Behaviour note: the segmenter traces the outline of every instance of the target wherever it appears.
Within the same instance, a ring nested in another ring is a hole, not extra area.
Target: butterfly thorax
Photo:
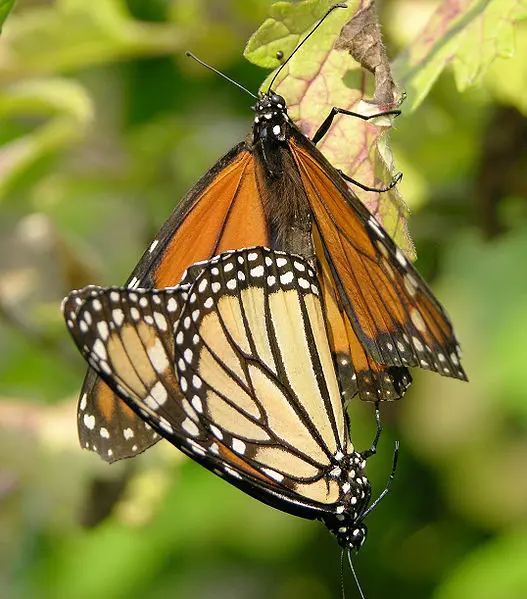
[[[311,218],[308,199],[299,171],[288,144],[294,127],[288,116],[285,98],[273,92],[261,96],[254,108],[255,112],[252,141],[252,150],[257,157],[256,180],[270,230],[270,248],[302,255],[306,259],[311,260],[314,254],[311,233]]]
[[[365,542],[367,529],[363,521],[371,496],[371,486],[365,475],[366,461],[360,453],[352,452],[344,457],[332,474],[337,477],[341,491],[341,497],[334,514],[323,517],[323,522],[336,537],[340,547],[351,548],[358,550]]]

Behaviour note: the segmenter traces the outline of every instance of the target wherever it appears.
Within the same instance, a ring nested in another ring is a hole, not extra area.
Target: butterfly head
[[[364,545],[367,535],[367,528],[365,524],[361,523],[360,525],[346,528],[347,527],[342,527],[342,532],[338,531],[334,533],[340,546],[347,549],[358,551]]]
[[[330,531],[335,535],[340,546],[346,549],[359,550],[365,542],[367,534],[367,528],[363,521],[371,498],[371,486],[365,475],[365,460],[360,453],[353,452],[343,458],[339,465],[335,470],[338,475],[338,482],[340,489],[340,499],[333,515],[324,518],[324,522]]]
[[[286,138],[286,132],[289,121],[285,99],[280,95],[271,91],[262,95],[254,107],[255,112],[254,125],[254,135],[255,141],[259,139],[267,139],[270,137],[283,142]]]

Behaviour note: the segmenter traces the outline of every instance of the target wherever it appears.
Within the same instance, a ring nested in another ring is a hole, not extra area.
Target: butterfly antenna
[[[365,596],[363,592],[356,573],[353,563],[351,553],[351,549],[348,549],[347,553],[348,555],[348,559],[353,576],[360,596],[360,599],[365,599]]]
[[[343,548],[341,552],[340,567],[341,589],[341,595],[342,599],[346,599],[345,595],[344,574],[344,557],[345,549]]]
[[[255,99],[258,99],[258,97],[246,88],[223,73],[210,65],[204,62],[198,58],[192,53],[190,51],[186,51],[185,53],[187,57],[190,57],[203,66],[226,80],[232,84],[245,92]]]
[[[311,31],[298,45],[291,54],[281,66],[275,74],[270,84],[268,89],[268,93],[270,92],[277,77],[292,58],[304,44],[314,33],[318,28],[325,20],[328,16],[334,10],[338,8],[348,8],[347,4],[342,3],[336,4],[329,8],[327,12],[321,18],[315,27]]]

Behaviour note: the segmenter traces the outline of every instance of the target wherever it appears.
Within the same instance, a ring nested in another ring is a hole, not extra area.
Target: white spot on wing
[[[198,395],[194,395],[191,401],[192,406],[193,406],[198,413],[203,413],[203,407],[202,402],[199,396]]]
[[[159,420],[159,425],[166,431],[171,434],[173,433],[173,428],[166,418],[162,417]]]
[[[384,238],[385,236],[378,222],[373,215],[370,215],[368,222],[368,224],[375,232],[380,238]]]
[[[419,352],[423,351],[424,347],[420,340],[416,337],[414,336],[412,339],[415,349]]]
[[[262,471],[268,476],[276,481],[280,483],[284,480],[284,476],[281,474],[271,469],[267,468],[262,468]]]
[[[112,318],[115,323],[117,326],[121,326],[124,321],[124,315],[123,311],[119,308],[115,308],[112,312]]]
[[[110,333],[108,329],[108,324],[105,320],[101,320],[101,321],[97,323],[97,330],[101,339],[105,342],[107,340]]]
[[[156,324],[160,330],[164,332],[168,330],[167,322],[163,314],[159,312],[154,312],[153,316],[156,323]]]
[[[100,358],[104,360],[108,359],[107,358],[107,354],[105,346],[102,340],[97,338],[93,345],[93,352]]]
[[[145,397],[145,402],[151,409],[156,410],[165,403],[168,397],[167,391],[165,387],[161,381],[157,381],[151,389],[149,395]]]
[[[94,415],[91,415],[85,414],[83,418],[83,422],[86,427],[90,430],[93,430],[95,426],[95,422],[96,420]]]
[[[294,280],[294,276],[292,271],[288,271],[280,276],[280,282],[283,284],[289,284]]]
[[[401,248],[397,248],[396,251],[396,257],[397,261],[402,265],[400,266],[406,267],[407,263],[407,261],[403,253],[400,249]]]
[[[199,429],[197,425],[189,418],[187,418],[182,422],[182,427],[189,435],[194,436],[198,436],[199,434]]]
[[[169,366],[169,362],[163,346],[159,338],[156,338],[154,344],[150,347],[147,350],[148,355],[154,369],[159,373],[163,373]]]
[[[233,438],[232,443],[232,447],[235,452],[243,455],[245,453],[246,449],[246,445],[243,441],[239,440],[241,439]]]
[[[211,424],[210,426],[210,430],[217,439],[222,440],[223,438],[223,434],[221,430],[217,427],[216,426]]]
[[[172,297],[168,300],[167,305],[167,310],[170,312],[174,312],[177,310],[178,306],[178,305],[174,297]]]

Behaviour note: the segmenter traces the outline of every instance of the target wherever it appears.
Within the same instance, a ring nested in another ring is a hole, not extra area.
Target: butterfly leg
[[[392,115],[397,116],[401,114],[401,110],[392,110],[378,113],[368,116],[363,115],[337,107],[333,107],[328,115],[313,137],[312,142],[316,145],[328,131],[331,126],[336,115],[341,114],[358,118],[362,120],[367,121],[378,117]],[[400,180],[402,177],[402,173],[397,173],[390,184],[383,188],[373,188],[360,183],[339,170],[339,174],[347,181],[357,186],[366,191],[370,191],[382,193],[386,192],[393,188]]]
[[[313,144],[317,144],[327,132],[331,126],[334,119],[338,114],[341,114],[358,118],[362,120],[367,121],[379,117],[392,115],[397,116],[401,114],[401,110],[392,110],[378,113],[368,116],[363,115],[337,107],[333,107],[330,112],[330,113],[316,132],[312,139]]]
[[[370,448],[363,452],[362,451],[362,456],[366,459],[375,454],[377,450],[377,445],[379,441],[382,430],[382,426],[380,418],[380,412],[378,403],[376,403],[375,408],[375,417],[377,428],[376,434],[372,444]]]
[[[372,191],[382,193],[386,192],[393,188],[402,178],[402,173],[400,172],[396,174],[393,178],[391,182],[388,186],[381,188],[370,187],[365,185],[350,177],[344,173],[340,170],[338,170],[339,174],[347,181],[360,188],[366,191]]]
[[[364,519],[378,504],[388,493],[390,491],[391,485],[394,479],[396,471],[398,459],[399,449],[399,441],[396,441],[393,459],[392,469],[387,483],[385,488],[379,496],[367,509],[362,516]]]

